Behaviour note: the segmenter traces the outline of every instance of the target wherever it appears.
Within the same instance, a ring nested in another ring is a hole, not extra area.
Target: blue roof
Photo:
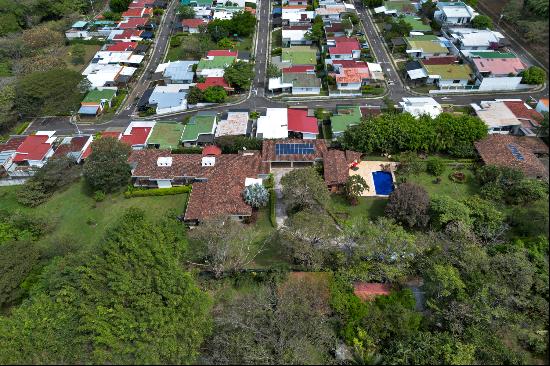
[[[271,13],[276,14],[282,14],[282,8],[280,8],[276,7],[278,8],[273,8],[273,12]]]
[[[9,160],[14,153],[16,151],[2,151],[4,152],[0,152],[0,164],[4,164],[7,160]]]
[[[89,22],[83,21],[79,21],[75,22],[72,26],[72,28],[81,28],[85,27],[88,23]]]
[[[149,99],[149,104],[156,104],[158,109],[159,108],[161,109],[175,107],[181,105],[183,100],[185,100],[187,93],[182,91],[178,92],[169,92],[165,93],[153,91]]]
[[[83,106],[79,109],[78,113],[81,114],[92,115],[96,115],[99,108],[99,106]]]
[[[192,67],[194,64],[198,64],[198,61],[176,61],[170,63],[166,68],[164,72],[164,77],[170,78],[171,80],[176,81],[186,80],[192,82],[193,80],[194,72],[192,71]]]

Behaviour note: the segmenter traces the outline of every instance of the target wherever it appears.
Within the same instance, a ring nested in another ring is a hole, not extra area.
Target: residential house
[[[36,169],[42,168],[46,163],[49,158],[54,154],[54,143],[56,139],[55,131],[38,131],[33,135],[26,136],[24,141],[18,146],[12,159],[12,163],[8,170],[9,177],[22,177],[34,175]]]
[[[538,102],[536,106],[536,111],[540,113],[546,112],[547,114],[549,111],[549,99],[547,98],[541,98]]]
[[[281,77],[269,79],[268,89],[273,92],[277,91],[282,92],[288,92],[294,95],[316,95],[320,94],[321,88],[321,81],[316,75],[314,66],[303,65],[299,66],[294,66],[286,68],[283,68]]]
[[[406,15],[399,18],[399,20],[403,20],[403,21],[411,26],[411,32],[430,33],[432,32],[432,28],[429,24],[425,24],[420,18],[414,15]]]
[[[196,70],[197,74],[202,76],[209,77],[223,77],[226,68],[232,64],[237,60],[238,51],[224,50],[212,50],[207,53],[206,58],[202,58],[199,62]]]
[[[326,36],[329,37],[339,37],[348,36],[351,34],[352,28],[345,24],[341,22],[333,21],[335,22],[328,22],[324,27]]]
[[[328,4],[324,7],[320,7],[315,10],[315,15],[321,17],[325,21],[338,21],[342,20],[342,15],[350,11],[342,4],[328,5]]]
[[[482,101],[479,105],[475,104],[471,104],[472,107],[477,115],[487,126],[489,134],[518,134],[522,125],[522,123],[503,101]]]
[[[488,52],[475,52],[470,54],[470,61],[473,66],[477,78],[476,85],[479,85],[479,90],[489,91],[500,90],[515,90],[520,88],[522,78],[519,74],[528,67],[512,53]]]
[[[144,39],[141,35],[145,32],[143,30],[129,29],[124,30],[113,30],[109,35],[108,39],[113,42],[138,42]]]
[[[250,136],[252,129],[252,124],[250,120],[248,111],[229,111],[223,115],[217,126],[215,134],[215,138],[226,136]]]
[[[234,92],[234,88],[230,86],[224,78],[225,77],[206,77],[204,81],[204,82],[197,83],[195,86],[201,90],[203,90],[203,91],[209,87],[222,87],[228,94]]]
[[[139,29],[141,30],[146,29],[151,27],[150,21],[149,18],[144,17],[146,18],[129,18],[125,19],[118,23],[117,28],[120,29],[124,30],[129,29]]]
[[[185,88],[184,84],[168,84],[170,85],[163,86],[157,85],[152,92],[149,98],[148,103],[149,107],[155,108],[156,114],[163,114],[176,112],[186,110],[187,108],[187,88]]]
[[[90,35],[88,29],[89,23],[86,21],[77,21],[72,25],[70,29],[65,32],[65,34],[66,38],[70,40],[75,39],[82,38],[86,38],[90,37]]]
[[[27,136],[12,136],[5,142],[0,144],[0,178],[8,177],[8,170],[13,162],[13,158],[18,148],[25,140]]]
[[[308,0],[287,0],[288,5],[292,6],[299,5],[303,5],[307,6],[308,4]]]
[[[142,7],[144,8],[130,8],[126,11],[121,14],[121,15],[123,19],[136,18],[142,18],[151,17],[153,13],[153,9],[152,8],[148,8]]]
[[[195,72],[193,71],[194,65],[198,65],[199,61],[175,61],[166,63],[159,64],[154,73],[162,73],[162,78],[165,84],[189,84],[193,83]]]
[[[544,119],[543,115],[531,107],[521,99],[507,99],[502,100],[504,103],[522,124],[519,130],[518,134],[528,136],[536,136],[539,128],[541,127],[541,124]],[[498,98],[497,101],[500,101]]]
[[[468,28],[452,28],[448,30],[449,37],[457,47],[459,49],[465,51],[474,50],[494,50],[500,48],[504,41],[505,37],[500,32],[489,30],[484,30]]]
[[[92,88],[115,87],[121,85],[121,86],[128,82],[137,69],[133,67],[124,66],[113,64],[104,64],[92,63],[81,73],[86,76]]]
[[[124,42],[120,41],[113,44],[107,45],[106,44],[105,51],[114,52],[122,52],[133,51],[137,48],[138,44],[138,42],[131,42],[133,41],[128,42]]]
[[[375,63],[367,62],[367,64],[370,74],[371,81],[378,82],[379,82],[385,79],[384,73],[382,67],[380,63]]]
[[[133,0],[129,5],[129,9],[133,9],[138,8],[138,9],[143,8],[151,8],[155,7],[155,0]]]
[[[305,26],[283,26],[282,31],[282,43],[283,47],[287,47],[301,45],[311,45],[312,41],[306,38],[307,33],[311,28],[310,24]]]
[[[331,59],[336,60],[356,60],[360,58],[361,52],[361,48],[357,39],[350,37],[328,37],[327,40],[328,52]]]
[[[80,110],[79,108],[78,114],[82,116],[96,116],[99,114],[101,114],[106,107],[111,108],[111,102],[116,95],[117,89],[102,88],[104,89],[94,89],[88,92],[83,100],[82,99]]]
[[[484,139],[474,143],[475,147],[484,163],[487,165],[494,165],[511,168],[522,171],[528,177],[548,180],[548,168],[540,159],[541,156],[548,157],[548,147],[541,139],[534,137],[503,135],[490,135]]]
[[[350,167],[352,163],[360,161],[361,153],[348,150],[344,151],[332,149],[325,152],[323,158],[323,171],[325,183],[330,191],[334,193],[343,191],[350,174]]]
[[[186,5],[201,8],[211,8],[213,5],[213,0],[182,0],[180,1],[182,5]]]
[[[85,152],[91,144],[93,140],[93,135],[80,135],[78,136],[68,137],[64,137],[61,143],[55,150],[51,158],[62,157],[68,157],[74,160],[78,164],[82,162],[83,156]]]
[[[335,79],[337,91],[329,90],[330,94],[360,95],[362,94],[361,87],[368,84],[371,78],[371,74],[368,67],[367,63],[362,61],[340,60],[336,60],[332,62],[334,72],[329,74]]]
[[[288,118],[288,131],[292,137],[308,140],[316,139],[319,133],[318,124],[317,118],[313,116],[308,115],[308,109],[288,108],[287,112]]]
[[[185,125],[181,141],[185,147],[194,146],[204,146],[213,142],[218,120],[217,114],[213,112],[197,112]]]
[[[410,56],[416,59],[420,59],[428,57],[449,55],[449,50],[445,45],[445,41],[433,35],[419,35],[417,36],[405,37],[405,41],[407,46],[406,53]]]
[[[312,140],[290,139],[283,139],[263,140],[261,158],[270,171],[275,168],[292,168],[309,167],[314,165],[323,161],[323,158],[327,151],[327,146],[325,140],[320,139]]]
[[[288,115],[287,108],[267,108],[266,112],[257,119],[256,126],[256,137],[262,139],[280,139],[288,137]]]
[[[300,9],[298,12],[294,9],[283,9],[281,15],[282,22],[283,26],[311,26],[311,22],[312,22],[315,16],[315,11],[308,11]]]
[[[427,79],[428,75],[424,69],[421,63],[417,60],[413,60],[406,63],[405,66],[406,78],[414,83],[415,85],[425,83]],[[452,56],[451,59],[457,60],[456,57]]]
[[[183,134],[184,128],[184,124],[174,121],[157,121],[153,127],[151,132],[146,142],[147,144],[147,148],[164,149],[175,149],[179,147],[181,139]]]
[[[132,121],[127,127],[120,137],[120,141],[130,146],[131,146],[132,150],[139,150],[144,149],[147,145],[147,141],[152,130],[155,124],[155,121]]]
[[[474,73],[470,66],[466,64],[461,64],[454,61],[450,62],[446,59],[442,59],[437,57],[423,59],[421,63],[427,75],[426,83],[437,85],[440,89],[465,88],[474,80]]]
[[[464,25],[469,24],[476,14],[472,8],[461,1],[451,2],[445,2],[439,1],[436,3],[437,9],[434,14],[434,19],[439,23],[443,25]]]
[[[213,9],[213,13],[212,17],[215,21],[216,19],[223,20],[228,20],[232,19],[234,14],[238,12],[244,11],[244,7],[236,6],[231,6],[215,5],[217,6]]]
[[[339,137],[344,133],[346,129],[352,126],[357,125],[361,122],[361,111],[359,106],[337,106],[335,114],[331,118],[332,139],[335,139]]]
[[[379,283],[374,283],[358,282],[354,284],[354,293],[362,302],[369,301],[374,301],[377,297],[382,296],[389,296],[391,293],[391,287],[389,284]]]
[[[201,19],[206,22],[209,22],[211,19],[212,21],[212,10],[209,8],[200,7],[202,8],[195,7],[195,19]]]
[[[409,113],[415,117],[419,117],[425,115],[435,118],[444,111],[441,106],[435,99],[428,97],[419,97],[405,98],[405,96],[399,104],[405,113]]]
[[[224,217],[241,220],[252,215],[252,207],[244,202],[242,194],[247,182],[258,182],[258,178],[265,177],[259,152],[245,151],[238,154],[173,154],[165,150],[145,150],[133,152],[129,159],[132,169],[132,181],[135,186],[140,187],[166,188],[188,184],[192,184],[192,189],[183,218],[187,224],[194,225],[206,220]],[[207,153],[209,149],[202,150]]]
[[[195,33],[199,33],[199,27],[201,26],[205,26],[209,23],[203,19],[199,18],[195,18],[193,19],[184,19],[181,21],[182,29],[183,32]]]

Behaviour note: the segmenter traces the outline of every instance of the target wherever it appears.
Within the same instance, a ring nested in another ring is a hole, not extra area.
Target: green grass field
[[[19,210],[53,219],[56,223],[55,231],[49,234],[50,238],[45,238],[44,243],[52,243],[56,241],[46,239],[65,238],[70,239],[84,247],[96,244],[101,238],[105,232],[123,213],[128,208],[135,207],[144,209],[151,218],[160,217],[170,210],[174,210],[179,214],[183,213],[187,199],[187,195],[162,196],[154,197],[144,197],[127,199],[120,193],[108,195],[103,202],[96,202],[86,192],[84,182],[77,182],[64,191],[57,193],[47,202],[35,208],[28,208],[20,205],[16,199],[16,192],[21,187],[0,187],[0,209],[11,211]]]
[[[387,198],[373,197],[360,197],[358,204],[354,206],[350,205],[344,196],[339,194],[332,194],[329,208],[335,216],[344,221],[347,221],[354,217],[366,216],[373,219],[382,216],[387,202]]]
[[[456,170],[451,167],[447,167],[441,176],[441,182],[435,184],[436,177],[425,172],[419,174],[413,175],[412,174],[407,177],[407,181],[409,182],[418,184],[425,188],[430,196],[439,195],[447,195],[456,199],[464,199],[473,194],[478,193],[479,187],[474,178],[474,173],[468,169],[459,170],[465,174],[467,178],[466,183],[455,183],[448,178],[450,174]]]
[[[78,64],[74,65],[72,61],[73,57],[71,53],[72,47],[66,47],[65,55],[64,58],[68,69],[70,69],[79,72],[83,70],[87,67],[90,61],[95,54],[102,47],[98,45],[83,45],[85,50],[85,54],[83,58],[84,62],[83,64]]]

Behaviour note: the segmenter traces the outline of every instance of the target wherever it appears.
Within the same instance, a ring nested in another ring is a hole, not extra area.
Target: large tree
[[[230,85],[238,90],[248,90],[252,81],[254,77],[253,64],[248,62],[242,61],[237,61],[229,66],[225,69],[224,78]]]
[[[430,202],[429,197],[425,189],[418,185],[411,183],[404,183],[398,185],[394,191],[390,195],[385,210],[386,215],[410,227],[422,227],[426,226],[429,220],[429,216],[428,212]]]
[[[56,262],[47,272],[39,286],[41,290],[35,294],[9,317],[0,320],[0,363],[74,363],[129,364],[141,363],[156,364],[188,364],[194,362],[200,345],[210,329],[209,312],[210,300],[196,285],[191,275],[183,270],[181,262],[185,244],[180,223],[172,219],[150,222],[145,219],[145,212],[138,210],[127,211],[106,235],[96,254],[83,256],[79,259]]]
[[[91,144],[92,152],[88,158],[84,167],[84,177],[89,186],[95,191],[99,190],[107,193],[112,192],[125,186],[129,182],[131,168],[127,160],[131,150],[129,146],[111,137],[97,139]]]
[[[327,187],[323,179],[314,168],[306,168],[302,169],[297,169],[293,170],[282,177],[281,181],[283,197],[291,210],[297,210],[319,206],[323,207],[330,199]]]
[[[180,6],[178,9],[178,14],[181,19],[193,19],[195,16],[195,11],[193,7],[186,5],[180,5]]]

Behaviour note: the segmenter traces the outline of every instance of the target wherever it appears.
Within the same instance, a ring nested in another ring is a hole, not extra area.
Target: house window
[[[462,81],[460,80],[453,80],[454,85],[455,84],[458,84]]]
[[[341,83],[341,86],[346,86],[349,84],[347,83]]]

